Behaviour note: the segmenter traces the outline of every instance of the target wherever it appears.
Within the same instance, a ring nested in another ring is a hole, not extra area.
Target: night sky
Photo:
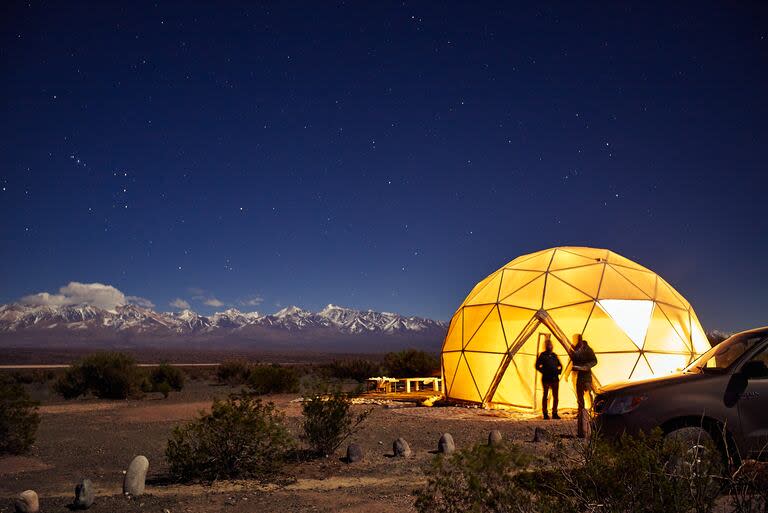
[[[292,303],[315,311],[328,303],[447,319],[476,282],[518,255],[558,245],[607,247],[658,272],[689,299],[707,329],[737,330],[768,324],[768,214],[765,189],[768,148],[768,8],[746,2],[644,7],[613,1],[580,8],[569,2],[551,8],[465,4],[357,2],[348,4],[273,2],[245,6],[227,2],[187,3],[31,2],[0,6],[2,67],[0,149],[0,303],[43,291],[54,293],[71,281],[108,284],[161,311],[188,305],[203,314],[229,307],[270,312]]]

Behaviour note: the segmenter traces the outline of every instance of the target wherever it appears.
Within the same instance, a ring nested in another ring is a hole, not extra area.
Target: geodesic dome
[[[564,368],[561,378],[560,407],[575,407],[576,401],[570,370],[571,339],[574,334],[581,334],[597,354],[598,365],[592,369],[597,386],[627,380],[638,380],[669,373],[684,367],[699,355],[709,349],[710,345],[691,305],[665,280],[648,269],[609,250],[584,247],[558,247],[518,257],[477,284],[452,317],[441,354],[444,394],[451,399],[480,403],[488,407],[511,407],[540,410],[541,386],[540,377],[534,367],[537,356],[543,349],[543,336],[549,333]]]

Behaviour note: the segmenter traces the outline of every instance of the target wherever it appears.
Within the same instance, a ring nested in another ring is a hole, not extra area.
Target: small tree
[[[383,365],[388,376],[399,378],[412,377],[420,377],[429,376],[439,371],[440,367],[438,359],[432,354],[422,351],[414,349],[409,349],[395,353],[393,352],[386,354]]]
[[[216,377],[219,382],[231,386],[243,385],[247,380],[251,370],[252,365],[248,362],[244,360],[229,360],[221,363],[217,368],[216,373]]]
[[[323,394],[317,391],[305,398],[302,408],[303,420],[303,433],[302,438],[316,454],[327,456],[331,454],[348,438],[360,429],[361,425],[370,414],[372,410],[367,410],[355,415],[351,410],[351,403],[349,395],[336,391],[329,394]]]
[[[271,365],[257,365],[252,367],[247,380],[247,384],[251,391],[256,394],[285,393],[294,393],[298,391],[299,387],[299,377],[297,371],[292,367],[281,366],[277,364]]]
[[[21,454],[27,452],[34,443],[38,426],[40,422],[40,416],[37,412],[37,403],[31,400],[25,389],[21,385],[0,378],[0,454]]]
[[[143,376],[132,357],[126,354],[117,352],[105,352],[92,354],[72,365],[56,383],[54,389],[68,399],[80,396],[89,392],[100,398],[111,399],[124,399],[140,392]]]
[[[214,401],[211,413],[201,413],[197,419],[183,426],[175,427],[166,449],[166,456],[171,476],[179,481],[230,479],[237,478],[263,478],[277,472],[284,462],[286,452],[292,445],[291,438],[283,423],[285,419],[275,408],[273,403],[264,403],[260,400],[244,396],[230,398],[225,401]]]
[[[164,382],[169,390],[180,391],[183,389],[186,379],[185,373],[180,369],[165,362],[163,362],[149,373],[149,379],[154,391],[159,391],[158,389]]]

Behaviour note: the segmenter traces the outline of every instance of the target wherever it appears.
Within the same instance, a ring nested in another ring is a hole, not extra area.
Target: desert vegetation
[[[32,401],[25,389],[18,383],[0,376],[0,454],[22,454],[28,451],[35,442],[36,433],[40,422],[40,417],[37,411],[37,403]]]
[[[337,390],[330,392],[314,391],[304,398],[302,406],[302,433],[301,437],[308,445],[312,453],[316,455],[325,456],[332,454],[346,440],[361,428],[362,424],[369,415],[371,410],[365,410],[356,414],[351,411],[350,395]]]
[[[391,352],[386,354],[383,363],[383,368],[388,376],[398,378],[431,376],[440,371],[440,364],[438,358],[434,355],[427,352],[414,349],[409,349],[398,352]]]
[[[276,409],[274,404],[244,395],[214,402],[210,413],[201,413],[198,418],[182,426],[175,428],[167,445],[166,454],[170,474],[176,480],[185,482],[198,480],[209,481],[220,479],[256,477],[262,478],[279,471],[292,444],[292,439],[284,424],[284,418]]]

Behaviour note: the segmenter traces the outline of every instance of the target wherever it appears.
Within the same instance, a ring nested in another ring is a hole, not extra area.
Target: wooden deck
[[[426,400],[440,394],[441,393],[430,390],[419,390],[421,391],[401,392],[396,392],[386,393],[370,391],[363,393],[362,397],[373,399],[387,400],[392,401],[406,402],[420,404]]]

